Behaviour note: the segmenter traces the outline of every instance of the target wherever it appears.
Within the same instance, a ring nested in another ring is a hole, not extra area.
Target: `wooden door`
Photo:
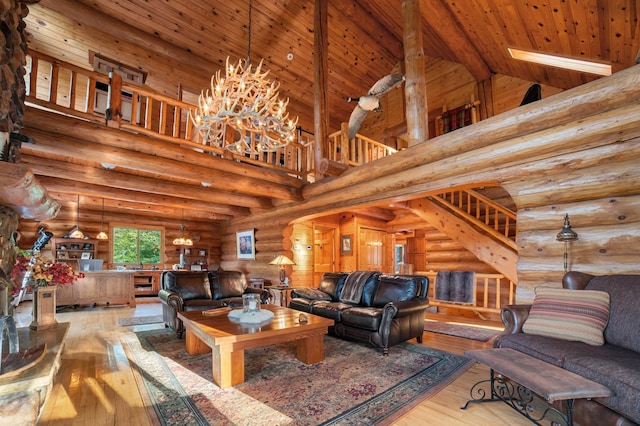
[[[332,228],[314,228],[314,244],[313,248],[314,262],[314,283],[318,283],[323,273],[328,272],[335,272],[336,256],[336,230]]]
[[[384,243],[386,235],[384,231],[366,228],[360,228],[358,242],[358,270],[371,270],[384,271]]]

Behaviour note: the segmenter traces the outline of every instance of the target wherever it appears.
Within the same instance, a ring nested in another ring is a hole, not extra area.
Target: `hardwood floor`
[[[71,322],[60,369],[51,395],[44,406],[39,425],[150,425],[154,424],[137,386],[128,360],[120,338],[127,333],[132,333],[138,330],[163,327],[159,324],[126,327],[117,325],[118,318],[161,314],[161,306],[157,298],[138,298],[136,308],[113,306],[83,307],[57,313],[58,322]],[[475,405],[464,411],[460,410],[468,398],[470,387],[479,380],[488,378],[488,368],[477,364],[457,380],[430,399],[424,402],[394,423],[399,426],[428,425],[494,425],[498,424],[521,425],[530,424],[527,420],[502,403],[495,403]],[[426,332],[422,341],[425,345],[461,355],[465,350],[488,348],[491,344]],[[31,302],[24,302],[18,308],[15,317],[19,327],[28,326],[31,320]]]

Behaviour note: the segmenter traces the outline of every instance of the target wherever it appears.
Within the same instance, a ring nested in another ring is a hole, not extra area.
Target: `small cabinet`
[[[185,268],[191,270],[207,270],[209,265],[209,252],[208,248],[199,247],[186,247],[182,249],[183,260]]]
[[[96,259],[97,257],[98,244],[99,240],[93,239],[59,238],[51,238],[51,244],[52,256],[55,262],[64,262],[70,265],[74,270],[79,270],[77,261],[80,259]]]
[[[137,296],[156,296],[160,288],[160,281],[161,271],[138,271],[134,273],[133,278],[134,294]]]

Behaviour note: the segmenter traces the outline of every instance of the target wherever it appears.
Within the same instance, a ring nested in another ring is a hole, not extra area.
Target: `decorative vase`
[[[33,320],[30,325],[30,328],[37,331],[44,330],[56,327],[58,323],[56,319],[56,296],[57,286],[45,286],[41,287],[33,287]]]

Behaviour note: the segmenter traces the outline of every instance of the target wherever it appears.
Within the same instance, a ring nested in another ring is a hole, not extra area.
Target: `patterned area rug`
[[[134,317],[118,318],[118,326],[131,326],[148,324],[159,323],[163,322],[163,315],[155,315],[153,316],[144,316]]]
[[[418,344],[405,343],[392,347],[387,358],[372,346],[325,336],[325,361],[308,366],[295,358],[295,343],[290,343],[245,350],[245,383],[222,390],[211,381],[211,354],[192,356],[186,355],[184,340],[177,339],[171,330],[151,330],[128,335],[124,338],[131,362],[137,368],[141,388],[145,389],[161,424],[267,425],[361,425],[388,424],[456,379],[474,364],[467,358],[432,349]]]
[[[426,331],[474,340],[485,342],[489,341],[499,334],[501,330],[493,328],[487,328],[479,326],[465,325],[454,323],[443,322],[432,320],[425,320],[424,330]]]

